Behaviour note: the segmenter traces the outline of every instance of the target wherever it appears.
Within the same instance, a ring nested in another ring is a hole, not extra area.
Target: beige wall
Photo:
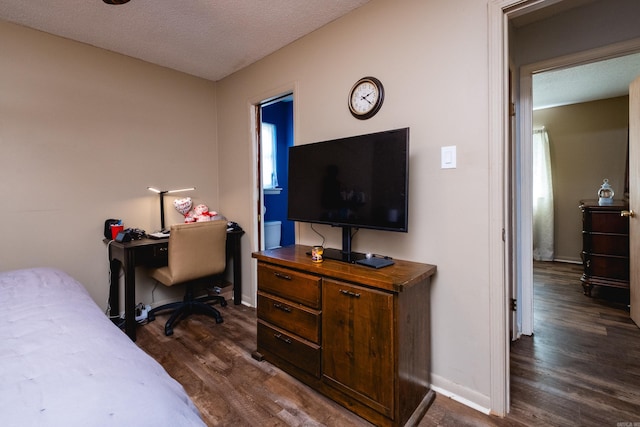
[[[533,118],[534,128],[545,127],[549,134],[554,191],[555,241],[555,257],[559,260],[580,262],[580,254],[582,246],[582,226],[581,213],[577,207],[581,199],[596,199],[598,190],[606,177],[614,189],[616,199],[622,199],[623,195],[627,150],[628,122],[628,96],[583,103],[534,111]]]
[[[220,174],[222,206],[230,205],[250,236],[257,234],[253,228],[257,195],[247,191],[256,188],[254,174],[254,144],[251,133],[251,104],[288,90],[294,90],[294,129],[296,144],[407,126],[411,128],[409,233],[404,234],[361,230],[354,239],[354,249],[438,265],[438,271],[432,285],[432,382],[437,386],[456,393],[484,407],[490,407],[489,313],[488,218],[489,168],[487,61],[487,6],[485,1],[401,1],[375,1],[292,44],[259,62],[219,82],[218,91],[218,119],[221,163]],[[347,107],[347,95],[353,83],[367,74],[381,79],[385,89],[385,101],[379,113],[370,120],[362,121],[352,118]],[[457,145],[457,169],[440,169],[440,146]],[[299,242],[316,245],[319,240],[306,224],[298,224]],[[328,238],[326,246],[340,247],[340,231],[326,227],[318,227]],[[244,262],[252,267],[244,284],[253,286],[251,297],[255,298],[255,265],[247,253]],[[246,239],[254,250],[257,242]]]
[[[188,195],[214,209],[220,204],[218,198],[215,84],[109,52],[0,21],[1,58],[0,77],[0,270],[40,266],[50,266],[63,269],[83,283],[100,306],[106,309],[109,281],[106,245],[102,241],[103,225],[105,218],[122,218],[126,226],[139,227],[150,231],[159,228],[159,197],[145,189],[149,185],[167,189],[196,186],[198,190]],[[138,288],[138,300],[150,303],[152,286],[142,275]],[[179,214],[170,206],[171,198],[167,198],[167,223],[182,222]],[[163,290],[159,289],[154,296],[161,299]]]

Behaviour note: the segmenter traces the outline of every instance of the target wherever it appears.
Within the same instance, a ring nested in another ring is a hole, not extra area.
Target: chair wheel
[[[166,336],[170,336],[173,335],[173,328],[169,327],[165,327],[165,334]]]
[[[148,313],[147,317],[147,321],[149,322],[154,321],[156,317],[155,318],[155,314]]]
[[[220,324],[224,322],[222,321],[224,321],[222,317],[217,318],[215,319],[217,324]]]
[[[228,304],[226,300],[227,299],[223,299],[220,301],[220,305],[223,307],[227,306]]]

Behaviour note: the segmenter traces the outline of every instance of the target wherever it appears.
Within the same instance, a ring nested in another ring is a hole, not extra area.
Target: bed
[[[172,378],[158,363],[139,348],[103,314],[82,285],[65,273],[55,269],[40,268],[0,272],[0,312],[2,316],[0,327],[0,426],[136,426],[205,426],[196,408],[180,384]]]

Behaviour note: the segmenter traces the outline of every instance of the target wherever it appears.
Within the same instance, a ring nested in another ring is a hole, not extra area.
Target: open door
[[[640,75],[631,84],[629,90],[629,211],[625,213],[629,216],[630,254],[630,318],[640,327],[640,221],[640,172]]]

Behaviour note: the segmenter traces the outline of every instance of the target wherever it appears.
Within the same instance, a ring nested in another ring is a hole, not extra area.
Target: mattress
[[[66,426],[204,426],[197,409],[179,383],[169,376],[162,366],[138,347],[103,314],[82,285],[65,273],[54,269],[38,268],[0,273],[0,311],[2,318],[0,325],[0,426]]]

